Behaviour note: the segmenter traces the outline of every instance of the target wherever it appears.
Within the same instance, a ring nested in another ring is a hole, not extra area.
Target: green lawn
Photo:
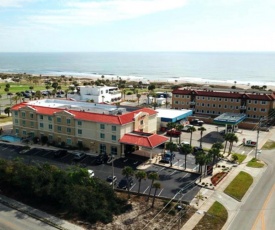
[[[275,147],[275,142],[270,140],[268,140],[264,145],[262,148],[262,149],[267,150],[274,149]]]
[[[233,153],[238,156],[238,163],[240,164],[246,159],[246,155],[243,154]]]
[[[224,192],[237,200],[239,200],[240,201],[243,197],[253,182],[253,179],[251,175],[245,172],[241,171],[229,185],[224,191]]]
[[[221,230],[226,221],[228,217],[228,215],[227,211],[223,205],[216,201],[210,208],[194,229],[195,230]]]
[[[256,168],[260,168],[264,167],[264,164],[262,163],[258,160],[254,158],[250,160],[247,164],[248,167]]]
[[[12,117],[11,116],[9,117],[6,115],[0,115],[0,123],[4,123],[7,122],[12,121]]]

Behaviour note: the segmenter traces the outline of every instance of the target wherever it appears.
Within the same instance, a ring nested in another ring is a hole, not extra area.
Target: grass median
[[[251,159],[247,164],[248,167],[256,168],[260,168],[264,167],[264,163],[261,162],[255,158]]]
[[[222,229],[222,228],[226,221],[228,217],[228,215],[227,211],[224,206],[220,203],[216,201],[205,214],[204,216],[199,222],[193,230],[215,230]]]
[[[237,200],[241,201],[241,200],[253,182],[253,177],[249,174],[245,172],[241,171],[228,186],[224,191],[225,193],[234,198]]]

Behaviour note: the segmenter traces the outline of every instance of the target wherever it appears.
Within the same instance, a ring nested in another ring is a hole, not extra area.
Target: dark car
[[[107,162],[108,160],[108,155],[104,153],[105,154],[99,154],[96,158],[96,163],[98,164],[102,164]]]
[[[198,119],[194,119],[190,122],[193,126],[194,125],[202,126],[204,123],[204,121]]]
[[[127,184],[129,187],[130,188],[133,184],[133,180],[130,176],[129,181],[129,185],[128,182],[126,178],[123,178],[119,183],[117,187],[117,188],[122,189],[127,189]]]
[[[60,158],[66,156],[68,152],[66,151],[68,150],[58,150],[54,152],[54,157],[56,158]]]
[[[111,186],[114,182],[115,185],[117,182],[117,177],[115,176],[108,176],[106,180]]]
[[[161,161],[159,162],[164,163],[169,163],[174,159],[175,155],[174,153],[171,154],[170,152],[166,152],[162,157]]]
[[[74,160],[75,161],[79,161],[85,158],[86,156],[86,154],[85,153],[77,152],[72,154],[74,155],[73,161]]]
[[[202,151],[203,153],[203,149],[200,147],[193,147],[193,154],[197,154],[195,153]]]

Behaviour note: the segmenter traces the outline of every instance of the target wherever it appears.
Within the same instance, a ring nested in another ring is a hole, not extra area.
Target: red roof
[[[150,115],[148,116],[153,115],[158,113],[156,111],[149,108],[144,108],[127,113],[120,115],[114,115],[98,113],[89,112],[72,110],[68,109],[56,108],[46,107],[44,106],[30,105],[26,102],[25,102],[15,105],[11,108],[12,110],[17,111],[22,108],[27,107],[31,108],[35,110],[37,114],[46,115],[52,115],[57,112],[59,112],[66,111],[70,113],[78,120],[84,120],[97,122],[115,124],[121,125],[129,123],[133,121],[134,115],[140,112],[145,112],[149,114]]]
[[[169,138],[159,135],[155,134],[151,134],[141,135],[143,134],[139,135],[135,133],[128,133],[130,134],[126,134],[118,141],[121,143],[127,144],[140,146],[150,148],[154,148],[167,141]]]
[[[176,89],[172,91],[173,94],[186,95],[206,96],[213,97],[232,98],[238,98],[240,99],[244,97],[244,96],[249,99],[254,100],[273,101],[275,100],[275,94],[274,92],[265,94],[266,93],[260,93],[254,92],[256,93],[248,92],[229,92],[231,91],[226,92],[210,90],[204,90],[186,89]]]

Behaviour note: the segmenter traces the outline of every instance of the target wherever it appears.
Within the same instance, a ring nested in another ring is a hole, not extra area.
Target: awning
[[[135,132],[133,133],[129,133],[124,135],[119,141],[120,143],[132,145],[143,146],[141,147],[151,148],[151,149],[156,147],[166,142],[166,141],[170,139],[166,137],[161,135],[146,133],[139,132]]]

